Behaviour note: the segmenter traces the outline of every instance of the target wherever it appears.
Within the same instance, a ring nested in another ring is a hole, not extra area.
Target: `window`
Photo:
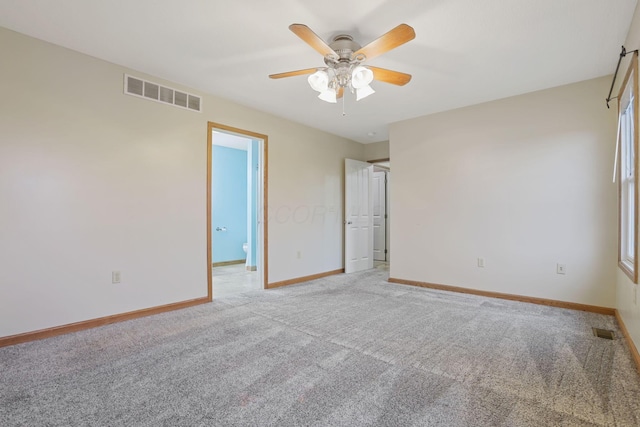
[[[633,54],[633,59],[618,96],[619,104],[619,153],[620,157],[619,180],[619,267],[636,283],[638,274],[637,261],[637,233],[638,211],[638,193],[637,170],[638,152],[637,148],[638,138],[638,96],[637,53]]]

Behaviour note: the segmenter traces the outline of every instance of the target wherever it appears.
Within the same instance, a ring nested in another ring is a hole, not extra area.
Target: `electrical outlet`
[[[112,271],[112,283],[115,284],[120,283],[121,281],[121,272],[119,271]]]
[[[480,268],[484,268],[485,266],[485,262],[484,258],[480,257],[481,258],[477,258],[477,266]]]
[[[565,275],[566,273],[566,264],[562,264],[558,263],[557,266],[557,274],[560,274]]]

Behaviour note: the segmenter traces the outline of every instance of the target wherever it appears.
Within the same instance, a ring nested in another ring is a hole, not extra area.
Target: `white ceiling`
[[[624,42],[637,0],[333,0],[316,1],[296,0],[246,0],[242,1],[202,0],[0,0],[0,25],[59,45],[176,82],[335,134],[366,143],[388,139],[388,124],[400,120],[597,77],[613,73],[621,46]],[[322,57],[287,29],[291,23],[305,23],[326,41],[340,33],[349,33],[363,46],[402,22],[414,26],[416,39],[371,61],[371,65],[411,73],[414,79],[404,88],[374,81],[375,94],[356,103],[354,95],[346,95],[346,116],[342,117],[342,105],[321,102],[302,76],[278,80],[268,79],[269,74],[324,65]]]

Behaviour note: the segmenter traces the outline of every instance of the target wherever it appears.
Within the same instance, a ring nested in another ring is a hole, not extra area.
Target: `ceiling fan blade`
[[[293,71],[269,75],[270,78],[275,79],[303,75],[308,74],[312,74],[318,70],[318,68],[308,68],[310,69],[306,69]]]
[[[364,55],[366,60],[370,60],[403,44],[407,43],[415,38],[415,32],[413,28],[406,24],[401,24],[380,37],[360,49],[353,54],[354,59],[359,55]]]
[[[308,27],[302,24],[293,24],[289,26],[290,30],[313,48],[323,56],[331,56],[337,58],[338,56],[334,50],[332,49],[318,36]]]
[[[344,93],[344,87],[339,87],[338,92],[337,90],[336,98],[339,99],[343,97]]]
[[[374,79],[380,81],[396,85],[402,86],[406,84],[411,80],[412,76],[409,74],[399,72],[382,68],[367,66],[374,74]]]

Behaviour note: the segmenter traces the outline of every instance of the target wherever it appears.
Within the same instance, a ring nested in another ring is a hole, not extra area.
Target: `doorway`
[[[387,190],[387,180],[388,170],[374,166],[373,179],[373,217],[374,239],[374,249],[373,253],[374,261],[381,261],[386,262],[388,253],[387,246],[387,238],[386,234],[387,226],[387,202],[386,198]]]
[[[253,132],[209,122],[207,142],[207,253],[209,272],[209,298],[228,296],[253,290],[265,289],[268,282],[267,224],[266,211],[267,189],[265,183],[267,179],[267,136]]]
[[[389,271],[390,251],[389,237],[390,233],[389,221],[390,211],[389,195],[390,169],[389,159],[364,162],[352,159],[345,159],[345,202],[344,237],[345,241],[344,258],[344,269],[346,274],[367,270],[373,268]]]
[[[370,161],[374,165],[373,170],[373,189],[372,193],[373,201],[373,208],[374,250],[374,268],[389,270],[389,266],[391,254],[390,245],[390,193],[389,189],[391,176],[389,159]]]

